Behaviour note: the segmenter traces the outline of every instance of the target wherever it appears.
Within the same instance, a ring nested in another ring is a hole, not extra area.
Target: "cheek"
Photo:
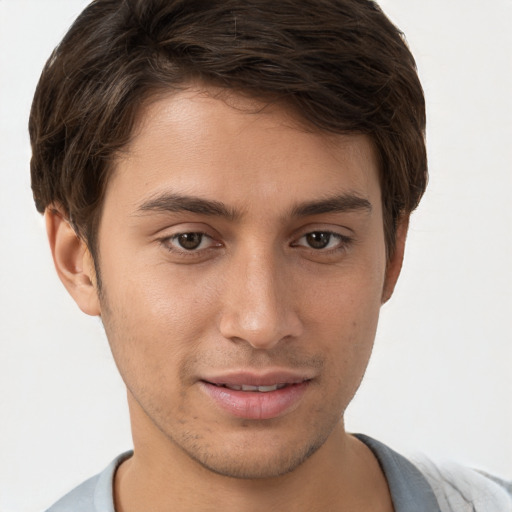
[[[342,273],[335,279],[326,280],[324,286],[317,288],[314,293],[310,293],[302,307],[308,338],[317,346],[317,350],[322,351],[334,371],[333,380],[341,379],[358,383],[364,372],[372,349],[378,322],[384,273],[381,266],[375,266],[374,271],[369,271],[366,265],[360,269],[354,268]]]
[[[314,325],[319,329],[323,326],[324,330],[330,326],[334,332],[343,333],[353,333],[353,337],[357,339],[367,330],[371,332],[375,330],[381,305],[381,300],[384,277],[384,263],[374,264],[363,262],[353,265],[347,266],[336,273],[332,273],[321,279],[316,276],[311,276],[304,280],[300,290],[295,291],[303,298],[300,308],[308,319],[306,323]]]
[[[121,266],[105,268],[103,284],[104,292],[101,302],[103,323],[115,358],[121,372],[127,378],[127,372],[136,376],[150,373],[154,378],[161,374],[165,380],[176,374],[179,367],[187,364],[187,360],[193,357],[207,329],[211,328],[215,313],[214,291],[205,283],[185,277],[183,273],[166,271],[164,264],[137,268],[132,267],[132,272],[125,272]]]

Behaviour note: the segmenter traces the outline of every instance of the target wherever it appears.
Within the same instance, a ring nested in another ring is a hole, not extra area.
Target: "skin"
[[[115,488],[117,511],[156,510],[234,510],[312,510],[393,511],[386,480],[370,450],[344,430],[343,414],[358,387],[368,364],[382,303],[389,298],[401,269],[407,222],[400,222],[395,253],[387,260],[377,162],[371,142],[363,135],[328,135],[304,129],[284,107],[263,105],[235,94],[220,96],[211,89],[193,87],[176,94],[161,97],[143,107],[130,145],[117,160],[106,193],[98,237],[102,290],[98,290],[93,262],[84,242],[78,239],[62,214],[47,210],[47,228],[57,271],[80,308],[90,315],[101,315],[116,363],[127,386],[135,453],[117,470]],[[202,381],[216,374],[245,371],[258,373],[279,370],[308,375],[306,390],[290,409],[272,419],[245,419],[223,411],[202,388]],[[315,245],[319,240],[328,243],[325,248]]]

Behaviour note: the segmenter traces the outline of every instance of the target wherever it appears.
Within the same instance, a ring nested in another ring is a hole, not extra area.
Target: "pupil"
[[[191,250],[195,249],[201,244],[202,238],[202,233],[186,233],[179,235],[178,239],[179,243],[184,249]]]
[[[326,247],[329,243],[331,237],[330,233],[319,232],[309,233],[306,237],[308,244],[315,249],[321,249]]]

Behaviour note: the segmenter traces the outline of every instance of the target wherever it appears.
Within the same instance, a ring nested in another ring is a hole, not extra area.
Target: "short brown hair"
[[[414,60],[401,33],[386,17],[374,1],[365,0],[95,0],[79,16],[46,64],[36,90],[29,125],[33,154],[31,163],[32,187],[37,209],[42,213],[49,205],[56,204],[65,212],[94,255],[102,202],[113,158],[129,140],[136,115],[143,101],[156,91],[178,89],[193,80],[283,102],[290,106],[300,119],[315,129],[331,133],[362,133],[370,136],[379,156],[385,235],[388,254],[393,251],[396,225],[400,216],[408,214],[417,206],[426,186],[425,113],[424,99]]]

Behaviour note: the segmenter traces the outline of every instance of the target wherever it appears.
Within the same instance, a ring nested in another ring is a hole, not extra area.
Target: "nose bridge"
[[[252,245],[238,250],[232,261],[226,281],[225,298],[221,322],[221,331],[225,338],[245,340],[255,348],[266,349],[272,348],[283,339],[296,336],[300,333],[300,322],[291,300],[291,295],[286,282],[286,273],[278,255],[272,248]]]

